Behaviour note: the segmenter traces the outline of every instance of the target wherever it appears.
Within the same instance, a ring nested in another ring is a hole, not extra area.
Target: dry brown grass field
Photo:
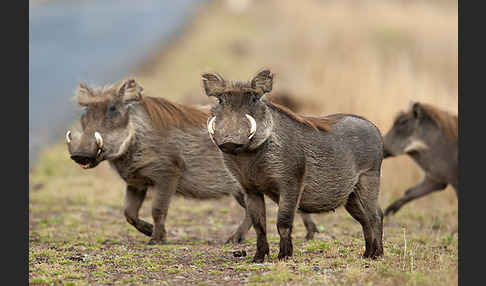
[[[29,175],[29,284],[88,285],[241,285],[458,285],[458,233],[451,233],[458,223],[458,203],[452,187],[407,204],[394,216],[384,218],[384,258],[374,261],[360,258],[365,248],[361,227],[342,207],[331,213],[312,215],[321,231],[313,241],[304,241],[305,229],[299,217],[294,221],[294,257],[285,263],[277,261],[278,236],[275,224],[277,206],[267,199],[267,214],[271,259],[262,264],[249,263],[255,251],[255,233],[251,229],[244,244],[236,246],[222,244],[240,222],[242,210],[231,197],[214,201],[196,201],[179,198],[173,199],[167,221],[169,245],[147,246],[148,238],[128,224],[123,215],[124,184],[105,162],[91,170],[83,170],[70,160],[64,143],[60,138],[59,143],[45,150]],[[144,87],[146,94],[186,103],[210,103],[200,92],[200,73],[214,70],[229,79],[247,79],[264,66],[275,71],[274,91],[288,91],[305,104],[304,114],[354,113],[366,117],[377,125],[384,135],[390,127],[396,113],[407,108],[412,100],[431,103],[457,114],[458,98],[458,1],[265,1],[253,1],[244,11],[230,10],[227,2],[215,1],[205,4],[181,37],[162,52],[152,55],[150,63],[145,63],[133,74]],[[384,160],[379,203],[383,209],[423,177],[422,171],[406,156]],[[142,207],[141,217],[151,222],[149,198]],[[248,257],[236,258],[231,254],[234,249],[246,250]]]

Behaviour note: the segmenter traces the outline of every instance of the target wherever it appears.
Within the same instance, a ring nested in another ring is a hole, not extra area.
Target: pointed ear
[[[202,87],[204,91],[207,96],[216,96],[218,92],[222,91],[226,85],[225,81],[221,75],[213,73],[205,73],[201,75],[201,79]]]
[[[80,82],[77,91],[78,94],[85,94],[87,95],[92,94],[92,90],[89,87],[85,82]]]
[[[142,95],[143,88],[135,79],[131,78],[128,79],[123,81],[122,81],[117,91],[117,96],[125,101],[137,100],[141,99]]]
[[[76,90],[75,95],[73,98],[73,100],[82,106],[86,106],[88,102],[90,102],[93,95],[94,94],[92,90],[86,83],[82,82],[78,85],[78,86]]]
[[[414,118],[421,119],[423,115],[423,111],[421,105],[420,107],[420,103],[416,102],[412,104],[412,110]]]
[[[257,89],[261,89],[262,91],[262,95],[271,91],[272,90],[273,82],[273,78],[274,74],[271,73],[269,69],[265,69],[261,71],[251,80],[251,87]]]

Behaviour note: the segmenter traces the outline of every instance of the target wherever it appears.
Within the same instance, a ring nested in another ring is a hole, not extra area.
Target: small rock
[[[69,260],[76,261],[83,261],[84,259],[84,257],[80,256],[72,256],[68,257]]]
[[[235,250],[237,251],[233,251],[233,256],[236,257],[246,257],[247,255],[246,251],[244,250]]]
[[[313,266],[313,270],[317,272],[321,270],[320,269],[318,266]]]

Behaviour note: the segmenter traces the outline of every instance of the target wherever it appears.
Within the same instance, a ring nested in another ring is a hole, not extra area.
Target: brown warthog
[[[257,250],[253,262],[262,262],[269,251],[266,235],[266,222],[264,194],[278,204],[277,228],[280,236],[280,251],[277,258],[282,259],[292,255],[293,251],[291,234],[296,210],[308,213],[318,213],[331,211],[342,205],[362,225],[366,246],[364,257],[374,258],[383,255],[382,235],[383,227],[383,215],[377,201],[379,192],[381,165],[383,157],[383,146],[382,137],[376,126],[362,117],[353,115],[337,114],[324,117],[312,117],[298,115],[279,105],[262,100],[262,96],[272,90],[273,76],[268,69],[257,74],[250,82],[232,82],[224,80],[220,75],[209,73],[202,75],[202,85],[206,95],[216,97],[220,103],[214,105],[211,110],[212,116],[208,123],[208,130],[213,141],[223,152],[225,164],[231,172],[244,188],[247,201],[247,207],[257,234]]]
[[[165,223],[171,198],[174,194],[196,199],[210,199],[230,195],[234,196],[238,203],[245,209],[244,196],[240,185],[226,169],[222,160],[221,152],[214,145],[207,134],[206,125],[209,114],[199,109],[172,103],[162,98],[142,96],[142,87],[132,78],[113,85],[96,88],[81,84],[74,99],[86,109],[81,117],[81,132],[68,131],[66,137],[68,148],[72,159],[84,168],[93,168],[106,159],[127,184],[124,214],[128,222],[141,232],[151,237],[150,244],[167,241]],[[139,210],[145,198],[148,188],[153,189],[152,212],[154,226],[138,217]],[[236,243],[241,242],[252,224],[248,212],[236,232],[227,240]],[[317,228],[308,214],[301,214],[308,231],[308,239],[312,237]]]
[[[425,172],[425,177],[420,183],[406,191],[404,196],[399,199],[386,208],[385,215],[394,214],[405,204],[415,199],[419,198],[436,191],[443,190],[451,183],[457,194],[459,180],[458,159],[458,120],[456,116],[429,104],[416,102],[411,105],[410,109],[406,112],[400,112],[396,118],[392,127],[384,137],[384,143],[385,147],[384,154],[384,158],[406,154],[411,157]]]

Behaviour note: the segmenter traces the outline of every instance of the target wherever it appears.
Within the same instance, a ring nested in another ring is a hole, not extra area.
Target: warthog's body
[[[214,106],[212,110],[213,117],[207,125],[214,142],[224,153],[224,163],[244,188],[247,196],[247,204],[257,235],[257,251],[253,261],[261,262],[269,251],[266,236],[266,226],[264,194],[279,204],[277,223],[280,239],[279,259],[292,255],[292,245],[291,236],[294,214],[297,209],[309,213],[319,213],[331,211],[343,205],[354,218],[360,222],[363,228],[366,245],[365,257],[377,257],[383,255],[382,236],[382,212],[377,202],[379,192],[380,172],[383,155],[383,144],[380,132],[372,123],[360,117],[352,115],[338,114],[325,117],[308,117],[300,116],[280,106],[260,100],[263,94],[270,91],[272,86],[272,76],[268,70],[259,73],[251,82],[230,82],[223,80],[221,76],[214,74],[203,74],[203,84],[207,95],[217,97],[220,103]]]
[[[414,103],[410,109],[406,112],[400,113],[395,120],[393,126],[384,138],[385,150],[384,158],[405,154],[411,157],[425,173],[425,177],[420,183],[406,191],[404,196],[393,203],[385,210],[385,215],[396,213],[403,205],[413,200],[427,195],[436,191],[444,190],[448,184],[453,186],[457,194],[459,181],[458,158],[458,127],[457,116],[448,113],[429,104],[419,103]]]
[[[151,237],[150,244],[166,241],[165,222],[171,197],[177,195],[197,199],[214,199],[229,195],[233,195],[240,205],[245,208],[244,198],[240,185],[226,169],[222,160],[221,152],[216,148],[207,134],[206,125],[208,113],[199,109],[171,103],[164,99],[142,96],[140,86],[132,79],[114,86],[95,89],[82,85],[76,98],[80,104],[86,106],[86,110],[81,119],[83,129],[81,133],[67,133],[69,151],[73,159],[86,168],[94,167],[103,160],[107,160],[127,184],[126,191],[125,209],[124,213],[128,222],[141,232]],[[153,189],[152,214],[155,227],[139,218],[138,213],[149,187]],[[229,240],[237,243],[241,242],[252,224],[247,213],[239,228]],[[311,228],[316,228],[309,216],[304,214],[303,219],[308,225],[312,236],[313,232]],[[100,145],[93,135],[95,131],[102,140]]]

